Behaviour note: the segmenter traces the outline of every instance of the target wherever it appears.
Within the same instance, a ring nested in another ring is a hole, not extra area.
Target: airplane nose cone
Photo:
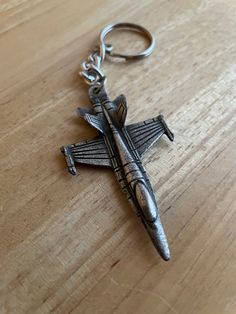
[[[160,251],[159,249],[159,253],[161,257],[162,257],[164,261],[169,261],[170,259],[170,251],[168,247],[169,246],[165,247],[165,249]]]
[[[170,258],[170,253],[166,236],[161,222],[156,203],[153,198],[151,194],[148,190],[146,186],[143,181],[138,181],[135,187],[136,200],[139,205],[140,210],[142,213],[142,218],[141,218],[154,245],[161,257],[167,262]]]
[[[162,258],[166,261],[170,260],[170,252],[166,236],[162,225],[159,216],[158,218],[154,224],[155,224],[155,228],[153,228],[151,233],[152,233],[151,237],[155,247],[159,253]]]
[[[151,223],[147,223],[143,218],[142,220],[147,231],[156,249],[161,257],[166,261],[170,260],[170,252],[166,236],[163,228],[161,222],[159,215],[158,216],[155,222]]]
[[[69,173],[73,174],[71,175],[76,175],[77,173],[75,166],[69,166],[68,169]]]

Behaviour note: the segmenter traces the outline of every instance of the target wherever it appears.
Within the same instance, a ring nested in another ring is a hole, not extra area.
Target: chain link
[[[119,23],[113,24],[107,26],[101,31],[100,36],[100,44],[93,49],[89,55],[87,60],[83,62],[81,66],[82,70],[80,74],[84,79],[87,84],[92,85],[103,86],[106,81],[106,77],[101,69],[101,66],[104,60],[106,55],[127,61],[128,60],[134,60],[141,59],[150,55],[155,47],[155,41],[151,33],[143,27],[137,24],[127,23]],[[117,30],[126,30],[133,31],[137,32],[146,37],[149,42],[149,45],[147,49],[143,51],[136,54],[126,54],[114,52],[112,51],[113,49],[112,45],[106,44],[105,41],[106,36],[113,31]]]
[[[88,59],[81,64],[81,68],[82,70],[79,74],[83,77],[86,83],[90,85],[97,84],[104,84],[106,80],[106,78],[104,74],[101,69],[102,59],[100,55],[100,47],[95,47],[95,49],[91,51],[91,52],[88,57]]]

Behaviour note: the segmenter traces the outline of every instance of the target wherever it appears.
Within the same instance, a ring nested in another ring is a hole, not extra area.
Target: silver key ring
[[[134,60],[141,59],[150,55],[153,51],[155,47],[155,40],[151,33],[145,28],[137,24],[129,23],[119,23],[115,24],[111,24],[107,26],[101,31],[100,36],[100,56],[102,61],[104,61],[105,57],[106,53],[107,54],[111,57],[121,58],[127,60]],[[113,31],[117,31],[118,30],[127,30],[137,32],[144,36],[149,42],[149,47],[145,50],[139,53],[135,54],[125,54],[113,52],[113,51],[110,46],[106,45],[105,40],[106,36]]]

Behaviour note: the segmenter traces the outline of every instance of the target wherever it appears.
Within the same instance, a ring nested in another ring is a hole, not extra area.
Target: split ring
[[[155,47],[155,40],[152,34],[145,28],[137,24],[129,23],[119,23],[115,24],[111,24],[107,26],[101,31],[100,36],[100,52],[101,60],[104,61],[105,57],[106,53],[107,54],[111,57],[121,58],[127,60],[136,60],[144,58],[150,55],[153,51]],[[149,45],[147,49],[139,53],[135,54],[125,54],[113,52],[106,44],[105,41],[106,36],[113,31],[117,31],[118,30],[125,30],[137,32],[144,36],[149,42]]]

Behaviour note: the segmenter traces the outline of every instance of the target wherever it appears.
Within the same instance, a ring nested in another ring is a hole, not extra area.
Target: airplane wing
[[[61,150],[65,156],[67,163],[69,172],[74,175],[76,174],[75,162],[93,165],[101,166],[112,167],[109,155],[108,154],[107,148],[104,141],[102,137],[98,136],[90,140],[83,141],[78,143],[62,147]]]
[[[165,133],[172,142],[174,140],[174,136],[172,132],[171,132],[166,124],[162,115],[160,115],[152,119],[149,119],[139,123],[135,123],[127,126],[126,128],[129,134],[134,145],[138,152],[140,157],[142,157],[149,148]]]

